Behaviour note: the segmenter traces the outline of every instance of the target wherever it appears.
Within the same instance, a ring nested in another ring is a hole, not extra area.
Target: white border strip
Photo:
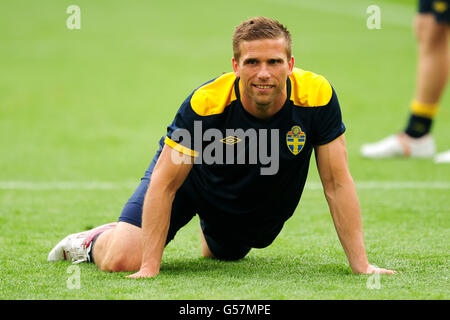
[[[140,181],[130,182],[97,182],[93,181],[87,182],[42,182],[20,181],[0,181],[0,190],[84,190],[103,190],[126,189],[133,189],[137,187]],[[359,182],[356,182],[356,189],[379,189],[381,190],[396,189],[450,189],[450,182],[438,181],[433,182],[405,181],[363,181]],[[323,189],[321,182],[307,182],[304,189],[319,190]]]

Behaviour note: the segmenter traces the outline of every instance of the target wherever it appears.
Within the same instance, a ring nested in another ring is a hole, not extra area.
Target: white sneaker
[[[450,163],[450,150],[444,152],[442,152],[436,155],[434,160],[436,164],[437,163]]]
[[[51,251],[48,256],[48,261],[53,261],[66,260],[71,261],[74,265],[82,262],[90,262],[90,253],[92,246],[92,241],[97,235],[106,230],[113,228],[117,225],[117,221],[113,223],[106,224],[96,228],[78,233],[72,234],[66,237],[57,244]]]
[[[59,242],[51,251],[48,256],[48,261],[53,261],[66,260],[70,261],[75,264],[87,261],[88,263],[90,260],[89,254],[91,246],[87,247],[83,245],[89,231],[85,231],[78,233],[69,235]]]
[[[392,135],[378,142],[369,144],[364,144],[361,148],[361,155],[368,158],[382,158],[403,157],[426,158],[432,157],[436,153],[436,148],[434,140],[432,136],[428,134],[420,138],[414,138],[410,137],[404,133],[399,133],[401,134]]]

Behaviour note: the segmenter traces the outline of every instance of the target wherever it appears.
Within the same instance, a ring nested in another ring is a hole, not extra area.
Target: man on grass
[[[314,149],[318,169],[335,227],[353,273],[395,273],[390,270],[375,267],[368,262],[364,245],[360,209],[354,183],[348,169],[343,124],[336,92],[324,77],[294,67],[294,59],[291,54],[291,36],[285,27],[272,19],[258,17],[242,22],[235,30],[233,37],[233,73],[227,73],[199,87],[184,101],[160,142],[160,147],[136,190],[125,206],[117,223],[112,223],[87,231],[67,236],[49,253],[48,261],[67,259],[73,262],[92,262],[105,271],[137,271],[130,278],[155,277],[159,272],[164,249],[178,231],[198,213],[200,219],[203,256],[224,260],[237,260],[246,256],[252,248],[264,248],[272,243],[298,205],[306,180],[311,154]]]

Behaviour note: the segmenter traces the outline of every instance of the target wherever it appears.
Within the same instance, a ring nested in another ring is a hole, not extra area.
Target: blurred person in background
[[[431,133],[432,125],[440,106],[439,103],[442,97],[448,79],[450,59],[449,51],[450,21],[450,0],[420,0],[418,11],[414,23],[414,29],[418,43],[418,58],[415,94],[410,106],[410,113],[406,128],[400,133],[391,135],[384,139],[374,143],[364,144],[361,148],[361,153],[364,157],[377,159],[382,158],[402,157],[409,158],[430,158],[435,157],[435,163],[450,163],[450,150],[436,155],[436,147],[434,139]]]

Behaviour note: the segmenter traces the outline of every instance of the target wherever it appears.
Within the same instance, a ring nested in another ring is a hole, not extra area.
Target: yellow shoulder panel
[[[177,143],[168,137],[166,136],[164,143],[168,145],[170,147],[181,153],[194,157],[198,157],[199,156],[199,152],[190,149],[185,147],[180,144]]]
[[[295,67],[290,77],[292,86],[291,87],[291,94],[290,98],[294,103],[295,105],[305,107],[315,107],[327,105],[332,96],[332,88],[330,84],[323,76],[296,68]]]
[[[200,116],[207,116],[222,113],[226,107],[230,105],[232,101],[236,100],[236,97],[234,89],[234,84],[236,77],[234,73],[226,73],[213,81],[203,86],[196,90],[191,99],[191,105],[193,110]]]

